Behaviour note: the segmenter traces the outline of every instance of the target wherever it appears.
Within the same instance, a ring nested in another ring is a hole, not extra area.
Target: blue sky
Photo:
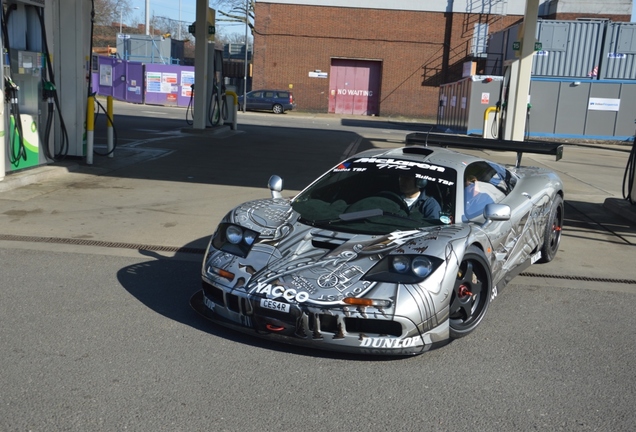
[[[188,23],[194,22],[196,18],[196,0],[149,0],[149,5],[150,17],[154,15],[184,21]],[[146,0],[130,0],[131,7],[138,7],[138,10],[134,10],[131,19],[134,17],[134,21],[141,23],[145,23],[145,10]],[[217,23],[217,29],[225,34],[237,33],[244,34],[245,28],[241,25],[230,25],[221,23]]]

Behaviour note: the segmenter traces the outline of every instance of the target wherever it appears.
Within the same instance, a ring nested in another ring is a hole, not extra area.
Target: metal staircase
[[[465,13],[453,13],[451,19],[462,18],[461,35],[451,34],[446,37],[450,42],[443,53],[435,58],[431,58],[423,64],[423,79],[422,84],[426,86],[437,86],[445,82],[451,82],[461,78],[462,66],[464,62],[485,57],[482,53],[486,52],[488,37],[490,33],[503,30],[504,26],[504,18],[507,14],[508,0],[468,0]],[[447,32],[453,26],[447,24]]]

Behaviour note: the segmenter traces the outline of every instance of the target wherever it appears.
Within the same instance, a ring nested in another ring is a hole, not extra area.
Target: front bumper
[[[288,312],[260,308],[260,298],[254,298],[244,293],[234,294],[213,286],[203,281],[203,289],[195,294],[190,301],[192,308],[206,318],[226,327],[262,338],[290,344],[324,350],[369,355],[384,355],[395,356],[420,354],[433,348],[447,343],[448,333],[448,321],[423,334],[418,331],[418,327],[411,321],[402,317],[394,317],[390,319],[357,318],[328,309],[316,312],[292,303]]]

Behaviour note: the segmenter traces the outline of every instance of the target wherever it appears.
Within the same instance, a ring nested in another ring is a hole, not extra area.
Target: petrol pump
[[[194,35],[197,41],[205,41],[195,45],[195,79],[193,128],[202,129],[223,125],[225,120],[228,120],[228,108],[226,100],[224,80],[222,68],[223,64],[222,51],[216,51],[214,46],[215,32],[215,10],[208,7],[207,0],[197,0],[197,20],[188,29]]]
[[[2,64],[2,76],[4,96],[2,123],[5,132],[0,145],[4,167],[2,174],[14,171],[46,164],[52,161],[46,156],[51,154],[49,145],[52,141],[42,135],[41,130],[45,129],[43,123],[47,118],[46,114],[50,108],[43,97],[47,79],[47,59],[43,34],[43,16],[44,0],[11,0],[3,2],[2,33],[2,46],[4,54]]]

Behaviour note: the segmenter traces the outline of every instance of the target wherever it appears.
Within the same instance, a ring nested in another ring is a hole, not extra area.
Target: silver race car
[[[398,355],[418,354],[471,333],[482,322],[490,304],[512,278],[535,262],[551,262],[558,250],[564,216],[563,183],[555,173],[541,168],[520,166],[522,152],[551,154],[561,158],[562,148],[559,144],[498,141],[434,134],[409,134],[405,148],[371,150],[356,155],[334,166],[292,199],[282,197],[282,179],[273,175],[269,182],[272,198],[247,202],[228,212],[211,238],[202,267],[202,289],[192,297],[191,304],[197,312],[218,323],[260,337],[320,349],[363,354]],[[518,153],[517,166],[506,166],[445,148],[450,146],[514,151]]]

